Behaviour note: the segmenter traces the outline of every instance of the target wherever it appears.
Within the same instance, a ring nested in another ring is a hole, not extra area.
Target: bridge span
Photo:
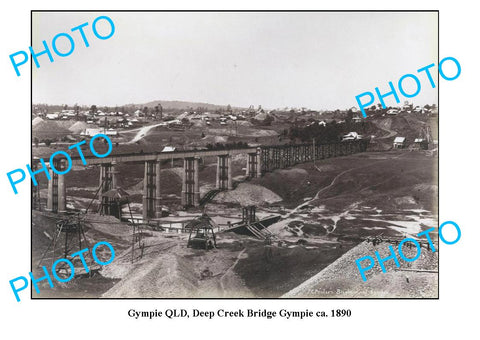
[[[247,155],[246,160],[246,177],[261,177],[264,173],[293,166],[297,164],[333,157],[337,157],[365,151],[368,145],[368,140],[353,141],[323,144],[308,143],[302,144],[263,146],[251,148],[212,150],[182,151],[163,153],[154,152],[149,153],[116,154],[102,158],[91,156],[84,156],[89,165],[96,165],[100,167],[99,184],[99,194],[102,199],[102,206],[108,207],[111,202],[110,198],[101,196],[106,192],[117,187],[117,180],[119,173],[116,169],[116,165],[123,163],[145,163],[143,195],[143,219],[147,220],[151,218],[161,217],[161,185],[160,181],[161,161],[183,159],[183,169],[181,199],[183,207],[198,207],[200,203],[199,160],[208,157],[217,157],[216,178],[216,190],[233,190],[232,163],[232,157],[241,154]],[[51,178],[48,184],[47,211],[60,212],[66,212],[66,185],[64,175],[59,175],[49,169]],[[72,165],[84,165],[79,157],[72,157]],[[65,160],[61,160],[55,167],[60,170],[66,168]]]

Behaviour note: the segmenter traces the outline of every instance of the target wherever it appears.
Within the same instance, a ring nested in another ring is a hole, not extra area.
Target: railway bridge
[[[116,166],[123,163],[144,163],[143,208],[143,219],[161,217],[161,184],[160,180],[161,162],[165,160],[183,160],[183,169],[181,199],[182,203],[185,207],[196,207],[200,206],[199,164],[200,160],[206,157],[217,157],[216,176],[216,190],[233,190],[232,163],[232,157],[241,154],[246,155],[246,177],[261,177],[264,173],[293,166],[297,164],[333,157],[337,157],[365,151],[368,145],[368,140],[353,141],[323,144],[308,143],[302,144],[264,146],[236,149],[188,151],[179,151],[164,153],[155,152],[149,153],[116,154],[101,158],[90,156],[84,156],[88,164],[100,166],[99,185],[99,192],[103,204],[108,205],[110,199],[101,195],[106,192],[117,187],[117,179],[119,175]],[[47,211],[60,212],[66,212],[66,185],[64,175],[59,175],[49,169],[51,178],[48,184]],[[78,157],[72,157],[73,165],[83,166],[82,160]],[[65,160],[60,160],[54,167],[60,170],[66,166]]]

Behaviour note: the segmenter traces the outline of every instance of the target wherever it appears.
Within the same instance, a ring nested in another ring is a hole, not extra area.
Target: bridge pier
[[[261,174],[271,171],[271,151],[270,153],[271,148],[267,147],[260,149],[261,155],[261,167],[260,165]]]
[[[284,148],[283,146],[279,146],[278,149],[278,159],[279,165],[278,167],[282,169],[284,168]]]
[[[257,167],[257,153],[248,153],[247,156],[247,163],[246,176],[249,177],[256,177]]]
[[[280,168],[280,152],[279,147],[274,147],[270,150],[272,150],[272,164],[273,166],[272,170],[275,170]]]
[[[231,155],[218,155],[217,158],[217,163],[216,186],[217,189],[226,190],[232,190],[233,188],[232,166],[231,161]],[[249,159],[249,153],[247,156],[247,176],[250,171],[249,168],[251,166],[251,162]]]
[[[59,175],[50,168],[49,173],[51,180],[48,181],[47,202],[46,210],[48,211],[61,213],[66,212],[66,190],[65,179],[64,175]],[[65,164],[64,159],[60,161],[55,161],[54,167],[59,171],[65,170]]]
[[[284,168],[286,167],[290,167],[294,164],[292,164],[292,159],[291,146],[287,146],[285,147],[284,148]]]
[[[313,161],[313,144],[306,144],[305,147],[305,162],[308,162]]]
[[[48,182],[48,189],[47,204],[46,211],[57,212],[58,208],[58,176],[57,174],[52,171],[54,170],[49,169],[50,178],[51,178]]]
[[[66,211],[66,192],[65,175],[57,175],[58,177],[58,212],[61,213],[65,213]],[[65,170],[65,163],[63,159],[60,163],[61,171]]]
[[[154,208],[155,190],[155,182],[154,182],[156,175],[154,172],[154,162],[146,161],[144,167],[143,193],[142,198],[142,214],[143,220],[154,217],[153,213]]]
[[[189,157],[184,159],[184,169],[182,185],[182,205],[186,207],[193,206],[198,208],[200,200],[199,181],[199,157]]]
[[[116,162],[112,162],[111,165],[110,170],[112,185],[111,184],[112,189],[114,189],[118,187],[117,180],[117,174],[119,173],[116,169]]]
[[[101,214],[110,215],[110,199],[107,197],[103,197],[103,194],[113,188],[112,171],[111,172],[112,163],[103,163],[100,167],[99,185],[101,188],[99,193],[100,197],[101,204],[101,208],[100,212]]]
[[[269,171],[271,165],[269,157],[269,149],[256,148],[258,150],[254,153],[247,153],[247,168],[246,173],[247,177],[258,178],[262,176],[263,171]]]
[[[144,182],[142,203],[142,207],[143,219],[146,220],[150,218],[161,217],[161,201],[160,194],[161,196],[160,183],[160,176],[161,170],[160,161],[145,161]]]
[[[300,162],[303,163],[306,161],[306,156],[305,152],[306,153],[305,147],[303,144],[300,148]]]
[[[161,201],[160,194],[161,196],[160,185],[160,181],[161,165],[159,160],[155,164],[155,211],[155,215],[157,218],[162,217],[162,212]]]
[[[255,176],[258,178],[262,176],[262,150],[259,146],[259,148],[257,148],[257,158],[256,171]]]
[[[314,159],[317,160],[321,159],[321,151],[322,145],[315,145],[314,150]]]

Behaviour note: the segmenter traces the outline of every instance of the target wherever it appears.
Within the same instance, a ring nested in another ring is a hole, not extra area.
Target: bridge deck
[[[85,156],[88,165],[96,165],[115,162],[118,163],[131,163],[135,162],[140,163],[147,161],[154,161],[200,157],[231,155],[253,153],[257,153],[257,148],[245,148],[241,149],[212,150],[190,151],[186,151],[162,153],[140,153],[122,154],[112,155],[102,158],[98,158],[94,156]],[[72,157],[72,161],[73,165],[81,165],[83,164],[80,157]]]

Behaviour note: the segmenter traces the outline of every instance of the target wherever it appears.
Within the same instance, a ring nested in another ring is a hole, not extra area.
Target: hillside
[[[125,106],[139,106],[143,107],[146,106],[150,108],[154,108],[156,106],[160,104],[164,109],[177,110],[185,110],[183,109],[202,107],[213,111],[219,109],[225,109],[228,104],[222,105],[198,102],[180,101],[173,101],[157,100],[153,101],[143,104],[130,104]],[[242,109],[237,107],[231,107],[237,109]]]

